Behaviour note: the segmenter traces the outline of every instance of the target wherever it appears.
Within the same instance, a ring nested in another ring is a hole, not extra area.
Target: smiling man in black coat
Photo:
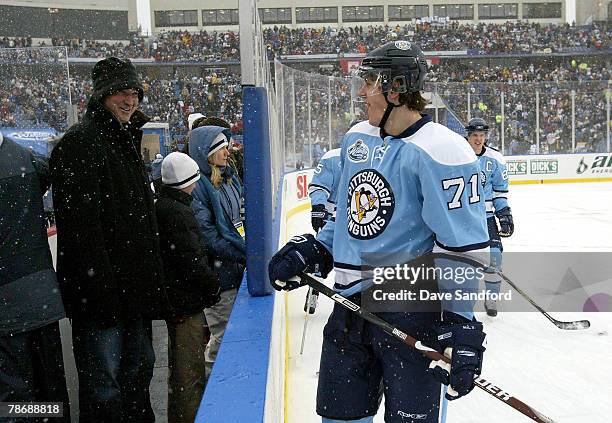
[[[149,119],[137,108],[144,91],[131,61],[112,57],[100,61],[93,68],[93,93],[82,121],[69,129],[53,152],[51,158],[53,193],[58,233],[58,278],[68,317],[72,318],[75,357],[79,376],[80,422],[155,422],[148,391],[155,359],[151,339],[151,318],[165,318],[166,303],[153,198],[140,154],[141,128]]]

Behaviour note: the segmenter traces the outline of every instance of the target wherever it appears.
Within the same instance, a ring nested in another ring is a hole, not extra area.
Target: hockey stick
[[[566,330],[579,330],[588,329],[590,326],[590,320],[565,321],[561,321],[554,318],[532,299],[511,280],[498,269],[492,268],[472,257],[461,256],[444,253],[432,253],[433,258],[444,258],[456,261],[458,260],[466,262],[476,267],[485,268],[489,268],[493,270],[507,283],[559,329]]]
[[[434,361],[442,360],[447,363],[451,363],[449,359],[435,350],[424,345],[419,341],[370,312],[362,309],[361,307],[331,289],[310,274],[302,273],[299,277],[301,281],[328,297],[337,303],[355,313],[365,320],[377,326],[391,336],[401,341],[410,347],[419,351],[426,357]],[[538,423],[555,423],[554,421],[485,379],[479,376],[474,381],[476,386]]]
[[[548,313],[544,310],[523,291],[519,288],[506,276],[502,273],[498,271],[498,273],[503,279],[507,283],[514,289],[533,306],[559,329],[568,330],[579,330],[588,329],[590,326],[590,320],[566,321],[561,321],[554,318]]]

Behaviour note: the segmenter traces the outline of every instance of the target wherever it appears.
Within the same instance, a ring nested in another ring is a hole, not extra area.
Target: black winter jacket
[[[164,290],[161,258],[152,193],[140,154],[141,128],[148,119],[142,112],[136,110],[129,123],[123,125],[98,101],[92,98],[82,121],[69,129],[52,153],[50,162],[58,233],[58,252],[57,273],[68,317],[93,320],[104,326],[114,326],[119,316],[126,318],[141,316],[148,318],[166,318],[167,300]]]
[[[208,260],[201,246],[201,237],[198,224],[191,208],[192,197],[188,193],[162,185],[160,194],[155,206],[159,225],[160,241],[166,284],[166,290],[174,313],[178,316],[192,315],[219,302],[219,281],[208,265]]]
[[[49,176],[47,164],[43,159],[33,156],[31,152],[7,139],[3,141],[0,133],[0,336],[41,328],[65,316],[49,248],[44,217],[42,196],[49,186]]]

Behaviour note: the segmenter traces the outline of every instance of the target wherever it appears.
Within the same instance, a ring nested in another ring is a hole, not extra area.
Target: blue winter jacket
[[[189,154],[197,163],[202,174],[192,194],[193,198],[192,207],[201,230],[203,246],[207,249],[208,255],[214,260],[211,266],[218,274],[222,291],[238,287],[242,279],[245,261],[245,241],[234,225],[230,216],[226,213],[221,204],[220,190],[215,188],[210,181],[211,167],[207,160],[210,146],[213,140],[222,132],[227,131],[229,138],[229,131],[225,128],[214,126],[203,126],[192,131],[189,143]],[[231,176],[231,183],[242,196],[242,187],[231,166],[226,166],[223,176]]]

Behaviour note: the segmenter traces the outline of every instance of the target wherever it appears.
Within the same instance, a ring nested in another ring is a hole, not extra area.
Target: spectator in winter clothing
[[[243,166],[244,160],[241,146],[239,147],[232,141],[230,135],[230,144],[228,147],[230,154],[228,161],[229,165],[234,169],[234,172],[238,177],[241,184],[243,180]],[[215,116],[209,117],[205,117],[201,116],[193,122],[193,129],[203,126],[216,126],[225,128],[229,130],[231,135],[231,127],[229,123],[223,119]]]
[[[173,312],[172,318],[168,319],[169,351],[168,423],[190,423],[194,421],[206,381],[204,351],[208,340],[208,333],[204,326],[204,308],[214,306],[219,300],[219,284],[216,276],[209,267],[207,258],[201,244],[201,234],[191,206],[192,199],[191,193],[200,177],[200,171],[197,164],[188,155],[178,152],[172,152],[163,161],[161,172],[163,182],[156,205],[156,210],[160,233],[160,240],[167,291]]]
[[[182,152],[186,154],[189,154],[189,137],[191,133],[192,129],[193,129],[199,126],[195,123],[202,120],[206,118],[200,113],[192,113],[187,117],[188,123],[188,132]]]
[[[194,124],[201,119],[202,119],[206,118],[200,113],[193,113],[188,116],[188,127],[189,131],[190,131],[196,127],[198,127],[199,126]]]
[[[136,109],[144,93],[134,67],[129,61],[112,57],[97,62],[92,71],[94,92],[82,121],[69,129],[52,153],[51,166],[58,233],[58,276],[67,314],[72,319],[74,352],[79,376],[80,423],[99,422],[154,422],[155,418],[150,404],[149,389],[155,360],[151,336],[151,318],[165,318],[167,309],[153,197],[140,154],[141,128],[149,119]]]
[[[65,315],[48,244],[42,197],[49,187],[50,179],[46,163],[12,141],[4,140],[0,132],[0,241],[0,337],[0,402],[62,402],[64,417],[55,421],[69,422],[70,413],[65,379],[58,321]]]
[[[203,126],[193,130],[190,137],[190,156],[195,160],[204,176],[199,180],[193,193],[194,200],[192,204],[203,238],[203,243],[209,252],[214,264],[213,268],[219,277],[221,288],[221,299],[218,304],[203,311],[212,336],[205,351],[207,371],[209,375],[214,363],[244,271],[245,255],[244,229],[240,211],[241,205],[242,187],[232,167],[228,165],[229,153],[228,149],[230,134],[226,128],[215,126]]]
[[[161,172],[162,162],[164,158],[161,154],[156,154],[154,161],[151,164],[151,181],[153,185],[155,193],[159,193],[162,184],[161,177],[162,179]]]

